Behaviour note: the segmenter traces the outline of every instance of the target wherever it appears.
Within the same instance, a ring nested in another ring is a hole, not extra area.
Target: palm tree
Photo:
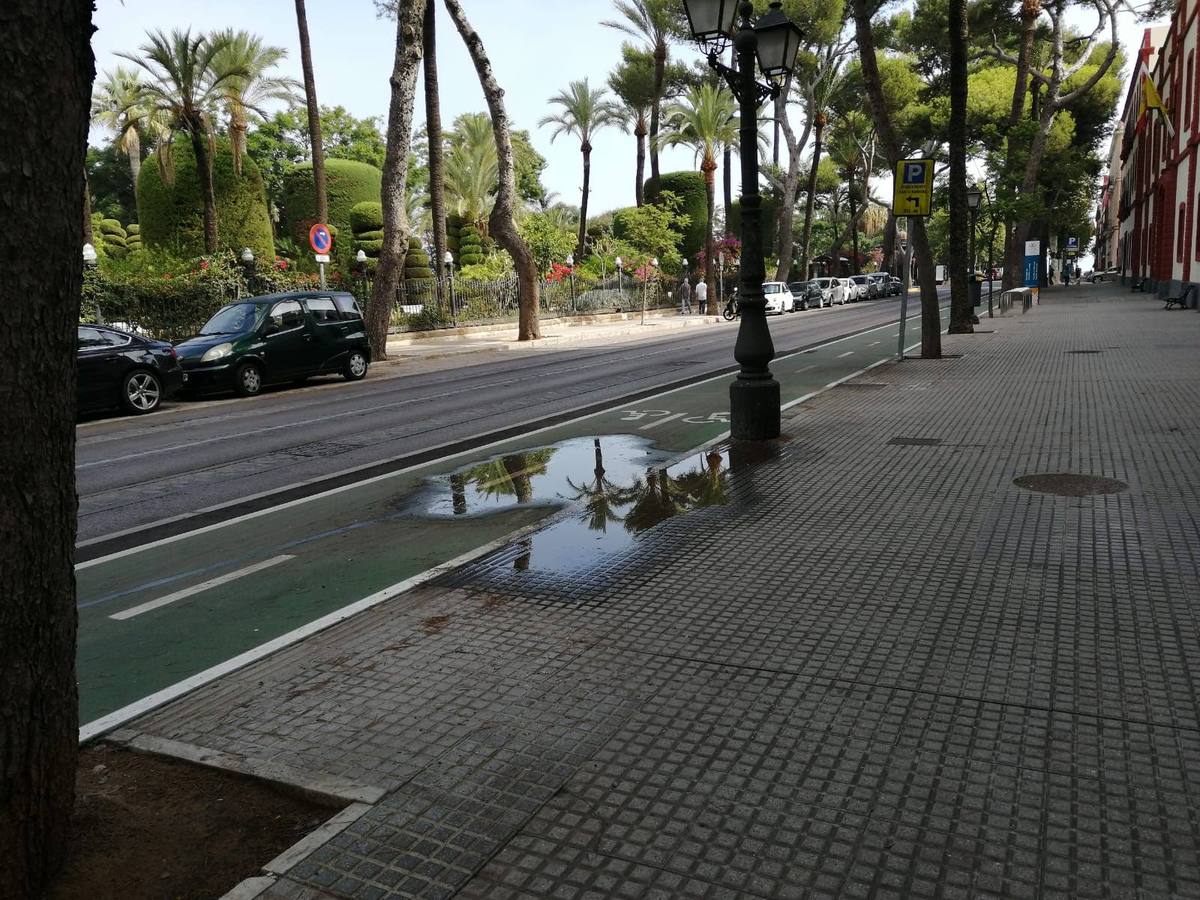
[[[686,145],[694,150],[705,180],[707,214],[705,236],[705,280],[710,296],[715,297],[714,270],[713,227],[715,207],[715,172],[718,166],[715,158],[724,146],[734,144],[738,139],[738,127],[735,102],[730,92],[722,87],[707,83],[690,87],[684,99],[668,106],[664,131],[659,137],[660,142],[667,145]]]
[[[607,91],[602,88],[594,90],[589,87],[588,78],[570,82],[567,90],[560,92],[549,99],[549,103],[561,107],[561,112],[543,117],[539,122],[539,126],[554,125],[551,143],[561,134],[574,134],[579,138],[583,162],[583,179],[578,238],[575,254],[577,259],[583,260],[585,246],[590,180],[592,137],[601,128],[612,125],[621,126],[622,118],[618,106],[606,99]]]
[[[491,126],[486,116],[481,114],[470,114],[459,119],[451,136],[449,151],[446,155],[443,180],[454,214],[480,227],[485,224],[492,204],[492,197],[498,177],[498,167],[495,143],[491,133]]]
[[[423,84],[428,142],[429,202],[435,265],[435,270],[440,272],[447,246],[445,191],[444,149],[440,107],[440,95],[436,57],[436,2],[429,0],[426,6],[423,27]],[[440,278],[434,281],[440,296],[442,283]]]
[[[644,42],[645,51],[651,54],[654,62],[651,111],[649,128],[650,148],[651,178],[657,183],[660,176],[659,153],[656,141],[660,128],[660,120],[668,55],[668,42],[678,22],[679,13],[673,0],[617,0],[614,4],[622,19],[603,21],[602,25],[615,29]]]
[[[117,145],[128,157],[135,195],[141,166],[141,131],[150,131],[160,138],[164,129],[146,95],[145,88],[137,71],[118,66],[104,73],[104,77],[96,85],[92,97],[91,116],[93,122],[115,133]]]
[[[852,272],[858,275],[860,268],[858,249],[858,222],[866,195],[865,187],[874,164],[873,128],[867,115],[857,110],[851,110],[843,115],[834,127],[828,147],[828,155],[838,164],[840,173],[846,180],[850,219],[849,225],[853,251]],[[862,177],[857,185],[856,178],[861,172]]]
[[[324,162],[324,155],[319,113],[306,12],[305,0],[295,0],[295,5],[301,52],[301,59],[306,99],[312,157],[316,215],[319,222],[328,222],[328,202]]]
[[[635,203],[640,207],[644,202],[644,175],[646,152],[646,139],[648,132],[647,116],[654,103],[654,61],[652,55],[625,43],[622,47],[622,61],[609,77],[608,85],[623,104],[621,111],[625,129],[633,134],[636,140]]]
[[[223,94],[227,82],[234,78],[248,76],[244,68],[217,69],[217,62],[225,44],[221,35],[193,35],[190,30],[175,29],[169,36],[159,29],[148,33],[147,42],[140,47],[141,56],[118,54],[144,68],[154,79],[144,85],[145,96],[152,108],[165,119],[172,134],[182,132],[188,134],[195,157],[203,205],[205,251],[210,254],[216,252],[218,244],[218,227],[210,146],[213,136],[211,111]],[[169,156],[161,151],[158,159],[165,172],[169,171]]]
[[[215,36],[223,45],[213,62],[218,71],[240,71],[246,74],[231,77],[223,84],[221,94],[228,120],[228,126],[235,171],[240,174],[242,157],[246,150],[247,114],[252,112],[264,120],[268,117],[263,105],[269,101],[278,100],[293,104],[298,100],[297,90],[302,86],[295,79],[270,75],[269,71],[286,57],[287,51],[283,48],[264,45],[262,38],[248,32],[228,29]]]

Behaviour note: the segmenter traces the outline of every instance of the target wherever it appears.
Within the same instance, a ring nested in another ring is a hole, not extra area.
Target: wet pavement
[[[1051,289],[1026,317],[995,321],[987,334],[945,338],[956,359],[905,362],[792,406],[780,441],[746,466],[733,454],[692,455],[667,468],[643,442],[595,435],[492,456],[425,484],[423,521],[492,520],[533,503],[567,499],[550,526],[573,519],[581,539],[620,533],[622,541],[573,570],[569,545],[535,546],[528,531],[469,563],[136,720],[118,737],[203,748],[280,778],[341,778],[380,796],[335,837],[273,871],[247,895],[274,898],[584,898],[607,897],[1167,898],[1200,896],[1200,532],[1200,472],[1194,464],[1200,433],[1200,317],[1113,288]],[[687,507],[639,530],[627,489],[658,512]],[[1121,351],[1079,356],[1065,350],[1117,344]]]

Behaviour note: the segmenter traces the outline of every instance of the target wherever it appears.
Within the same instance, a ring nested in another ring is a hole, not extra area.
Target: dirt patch
[[[451,620],[451,616],[447,615],[439,615],[425,618],[422,622],[422,629],[425,635],[428,636],[439,634]]]
[[[1105,477],[1068,473],[1054,473],[1022,476],[1014,479],[1014,484],[1023,489],[1062,496],[1079,497],[1117,493],[1128,490],[1128,485],[1120,480]]]
[[[160,758],[102,744],[80,751],[70,853],[65,870],[47,896],[52,900],[161,900],[211,900],[222,895],[244,879],[259,874],[262,866],[332,816],[343,804],[328,804],[282,791],[266,783],[188,763]]]

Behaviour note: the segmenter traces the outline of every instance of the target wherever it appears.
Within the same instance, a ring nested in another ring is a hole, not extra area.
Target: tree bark
[[[637,145],[635,184],[635,202],[637,207],[644,206],[644,175],[646,156],[646,146],[647,126],[644,113],[639,112],[634,132]]]
[[[590,143],[585,142],[581,146],[581,152],[583,160],[583,181],[577,244],[575,252],[575,259],[581,263],[584,258],[589,194],[590,196],[590,175],[591,163],[590,159],[592,148]]]
[[[76,337],[82,276],[83,194],[90,97],[93,77],[91,4],[68,0],[12,0],[0,9],[0,68],[11,78],[2,126],[3,161],[0,165],[0,191],[6,214],[22,224],[0,234],[0,259],[5,259],[3,365],[0,371],[0,507],[3,511],[3,539],[0,543],[0,805],[0,898],[41,898],[66,855],[74,793],[78,730],[75,648],[77,620],[73,563],[77,511],[75,489]]]
[[[1028,89],[1029,71],[1037,20],[1041,10],[1040,0],[1023,0],[1021,11],[1021,39],[1018,53],[1014,91],[1007,124],[1007,138],[1005,171],[1011,177],[1020,167],[1021,143],[1016,137],[1015,131],[1022,118]],[[1006,229],[1005,259],[1001,285],[1006,290],[1017,286],[1023,266],[1023,234],[1018,242],[1016,222],[1012,221]],[[1014,192],[1009,188],[1010,200]],[[1001,184],[999,189],[1004,190],[1006,185]]]
[[[888,112],[877,61],[868,0],[852,0],[853,13],[861,67],[873,119],[880,142],[893,170],[903,157],[901,146]],[[910,238],[915,255],[920,261],[919,270],[922,316],[921,349],[923,358],[941,358],[940,331],[940,314],[932,255],[924,220],[920,218],[909,218]]]
[[[776,107],[776,117],[781,127],[785,147],[788,153],[788,167],[783,179],[780,204],[777,216],[777,267],[774,280],[789,281],[793,261],[795,204],[798,197],[802,156],[812,130],[811,118],[806,124],[803,132],[797,140],[786,117],[786,94],[781,94]]]
[[[391,314],[400,289],[410,229],[406,208],[408,159],[411,147],[412,122],[417,74],[423,58],[423,22],[427,0],[399,0],[397,7],[396,49],[390,82],[391,92],[382,191],[383,241],[367,314],[367,331],[373,358],[379,360],[387,359],[386,346]]]
[[[849,223],[848,227],[851,238],[852,252],[852,259],[851,270],[853,275],[861,274],[861,267],[859,257],[858,224],[858,208],[853,166],[848,172],[848,189]]]
[[[498,244],[512,257],[518,278],[520,292],[518,339],[522,341],[540,338],[539,315],[541,277],[532,254],[516,228],[514,210],[516,189],[515,168],[510,125],[503,99],[504,92],[496,80],[482,40],[469,23],[458,0],[443,0],[470,54],[489,108],[497,148],[498,182],[495,200],[489,219],[489,231]]]
[[[424,63],[424,93],[428,142],[429,187],[433,234],[434,256],[434,271],[440,275],[444,272],[444,258],[447,246],[444,174],[444,152],[440,112],[440,99],[436,53],[436,3],[432,0],[427,0],[424,18],[423,41]],[[442,289],[442,280],[439,276],[434,280],[440,295]]]
[[[189,134],[196,162],[202,197],[205,252],[210,255],[217,251],[219,237],[212,163],[207,140],[200,123],[193,123],[189,128]]]
[[[949,172],[949,262],[951,285],[950,333],[973,333],[972,319],[973,313],[968,293],[969,243],[970,216],[967,202],[966,165],[967,145],[968,33],[967,0],[949,0],[949,78],[950,112],[948,130]]]
[[[83,177],[83,239],[84,243],[90,243],[94,245],[94,237],[91,217],[90,184],[88,178],[87,170],[85,165]]]
[[[319,113],[305,5],[305,0],[295,0],[295,4],[301,52],[301,58],[306,98],[312,158],[316,213],[319,222],[328,224],[328,204],[322,135]]]
[[[715,213],[715,172],[717,165],[714,159],[706,158],[702,164],[701,169],[705,181],[706,193],[706,204],[705,259],[704,276],[707,289],[707,296],[712,299],[715,308],[717,294],[716,285],[715,250],[713,236]]]
[[[804,269],[803,275],[804,279],[809,279],[811,258],[811,227],[814,210],[817,175],[822,149],[822,136],[827,119],[824,111],[819,111],[813,116],[814,126],[814,148],[808,181],[802,240],[802,249]]]
[[[138,190],[138,182],[141,166],[141,151],[140,138],[136,128],[130,128],[125,142],[130,168],[135,198]]]
[[[657,139],[659,134],[661,109],[664,89],[667,48],[665,42],[659,42],[654,48],[654,97],[651,110],[650,131],[650,153],[651,177],[657,187],[660,178],[659,143]]]

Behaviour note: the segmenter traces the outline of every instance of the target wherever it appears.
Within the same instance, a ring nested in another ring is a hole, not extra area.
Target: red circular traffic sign
[[[319,223],[313,225],[309,232],[310,245],[315,252],[319,254],[324,254],[328,253],[332,246],[333,238],[326,224]]]

